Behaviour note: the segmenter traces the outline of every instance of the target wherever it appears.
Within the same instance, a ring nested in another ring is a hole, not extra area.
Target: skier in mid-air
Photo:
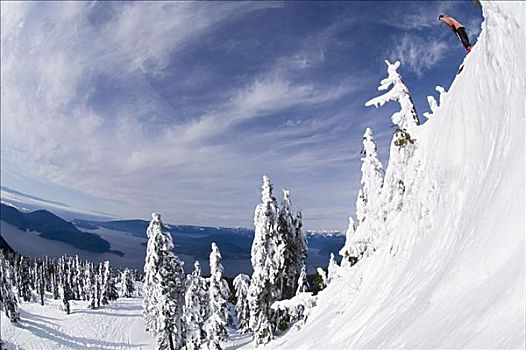
[[[452,29],[462,43],[468,53],[472,50],[471,49],[472,45],[470,44],[468,36],[465,29],[463,25],[450,16],[441,14],[442,15],[439,15],[438,19]]]

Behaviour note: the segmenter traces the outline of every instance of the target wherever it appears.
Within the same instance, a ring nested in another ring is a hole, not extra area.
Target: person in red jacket
[[[439,15],[438,19],[452,29],[462,43],[468,53],[470,52],[472,46],[471,45],[469,41],[469,39],[465,29],[463,25],[450,16],[441,14],[442,15]]]

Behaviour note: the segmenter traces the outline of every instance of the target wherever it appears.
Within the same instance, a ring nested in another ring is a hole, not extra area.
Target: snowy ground
[[[238,334],[237,331],[229,328],[228,330],[229,338],[227,342],[224,346],[224,350],[235,350],[243,348],[244,349],[249,349],[253,348],[251,342],[252,344],[252,333]]]
[[[119,349],[155,349],[155,339],[145,331],[142,309],[142,298],[136,297],[127,299],[121,298],[96,310],[87,309],[87,303],[80,301],[71,301],[71,314],[67,315],[62,309],[61,302],[52,300],[48,294],[45,307],[33,302],[20,304],[21,320],[17,325],[10,323],[5,314],[1,312],[1,335],[9,350],[13,349],[42,350],[67,349],[98,349],[102,350]],[[238,334],[234,329],[229,329],[229,340],[224,346],[224,350],[251,349],[252,334]]]
[[[87,303],[80,301],[71,301],[71,314],[67,315],[61,308],[61,302],[47,298],[47,305],[43,306],[38,303],[21,303],[21,321],[16,325],[11,324],[2,312],[1,319],[1,334],[9,349],[40,349],[44,350],[71,349],[154,349],[154,339],[145,330],[142,312],[142,298],[137,297],[128,299],[123,298],[95,310],[86,309]]]

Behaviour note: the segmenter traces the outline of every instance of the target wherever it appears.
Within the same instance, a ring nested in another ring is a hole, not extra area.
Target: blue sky
[[[283,186],[291,191],[295,207],[303,210],[307,229],[345,229],[348,215],[354,215],[355,196],[359,188],[361,137],[366,127],[372,127],[384,167],[392,131],[390,116],[398,106],[393,103],[380,109],[363,107],[366,100],[376,96],[378,83],[386,74],[384,59],[401,60],[400,72],[411,91],[419,114],[429,111],[426,98],[438,84],[448,88],[465,54],[456,36],[436,19],[440,13],[448,13],[465,25],[472,42],[476,42],[482,20],[481,9],[470,2],[414,2],[149,2],[70,2],[2,3],[1,32],[1,184],[7,188],[65,204],[82,211],[101,212],[122,218],[146,218],[156,210],[170,223],[250,227],[260,195],[261,177],[268,174],[273,182],[279,200]]]

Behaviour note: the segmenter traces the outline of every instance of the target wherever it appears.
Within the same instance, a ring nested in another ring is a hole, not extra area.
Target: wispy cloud
[[[126,61],[130,70],[138,69],[151,74],[159,71],[166,67],[169,62],[169,57],[213,28],[224,21],[230,21],[248,12],[260,9],[278,7],[282,5],[277,2],[257,3],[253,4],[246,2],[221,2],[213,4],[203,4],[188,2],[162,2],[152,3],[147,6],[139,2],[124,3],[115,16],[109,20],[102,30],[100,34],[109,39],[108,43],[116,48],[121,62]]]
[[[326,16],[320,16],[318,11],[327,9],[314,4],[298,7],[293,3],[243,2],[2,2],[1,61],[1,153],[2,170],[35,178],[84,195],[79,197],[91,202],[91,208],[125,216],[146,217],[151,210],[161,211],[172,222],[203,224],[250,224],[263,173],[269,175],[280,185],[289,186],[297,197],[296,202],[314,216],[314,207],[325,206],[325,213],[351,210],[359,175],[358,151],[365,126],[386,127],[363,110],[362,87],[369,85],[374,90],[376,79],[369,81],[368,74],[354,69],[353,65],[375,60],[365,48],[367,40],[354,34],[361,17],[353,16],[355,3],[330,5]],[[393,53],[419,75],[442,59],[441,42],[429,44],[413,33],[401,37]],[[318,228],[331,228],[331,216],[312,222]],[[58,195],[54,199],[79,207],[78,202],[73,203]]]
[[[3,197],[9,197],[7,198],[13,197],[19,199],[25,200],[29,200],[47,204],[66,208],[70,206],[67,204],[42,198],[21,192],[10,188],[5,186],[0,186],[0,191],[2,191]]]
[[[290,54],[278,58],[274,64],[273,70],[302,70],[308,68],[314,68],[325,63],[327,50],[333,46],[355,46],[356,44],[347,40],[338,39],[338,35],[342,32],[351,28],[360,21],[356,18],[352,18],[344,16],[340,16],[327,26],[321,30],[311,34],[304,38],[298,45],[298,49]]]
[[[393,49],[388,56],[393,60],[400,60],[403,65],[407,65],[417,76],[422,76],[423,72],[424,72],[432,67],[445,57],[448,49],[448,43],[436,39],[426,40],[421,36],[409,34],[406,34],[396,41]]]
[[[455,5],[453,1],[433,1],[431,2],[427,2],[423,5],[416,2],[405,2],[403,6],[396,8],[390,16],[378,20],[383,24],[394,27],[410,31],[428,30],[433,27],[441,25],[441,24],[438,20],[438,15],[448,13]]]
[[[241,124],[267,118],[274,124],[276,116],[298,106],[316,108],[339,99],[356,89],[351,78],[343,78],[335,84],[299,80],[290,75],[286,66],[270,65],[268,70],[248,79],[245,83],[223,92],[224,97],[221,103],[209,106],[205,114],[181,119],[169,100],[157,93],[151,81],[162,79],[172,59],[189,48],[217,26],[250,12],[281,4],[219,3],[208,6],[192,3],[132,3],[114,4],[110,15],[104,14],[99,6],[87,3],[43,4],[6,4],[2,3],[2,155],[20,171],[33,173],[52,182],[101,198],[112,199],[112,208],[103,209],[133,215],[143,212],[145,205],[160,210],[173,204],[177,213],[184,217],[193,217],[196,223],[205,216],[217,215],[217,221],[226,216],[222,196],[236,188],[258,187],[262,171],[277,172],[279,162],[290,159],[289,164],[302,169],[330,163],[329,157],[321,157],[320,152],[300,152],[291,157],[282,153],[278,158],[265,152],[249,157],[254,151],[254,142],[246,149],[246,141],[255,138],[242,129]],[[266,141],[278,148],[310,141],[290,140],[282,134],[269,132]],[[306,123],[295,127],[296,131],[312,132],[312,125]],[[253,200],[248,199],[238,206],[250,213]],[[192,199],[196,190],[210,192],[206,199],[202,195]],[[206,214],[196,215],[199,207],[207,207]],[[105,90],[115,95],[110,98],[101,92]],[[240,132],[239,137],[230,139],[230,135]],[[217,209],[212,205],[217,198]]]

